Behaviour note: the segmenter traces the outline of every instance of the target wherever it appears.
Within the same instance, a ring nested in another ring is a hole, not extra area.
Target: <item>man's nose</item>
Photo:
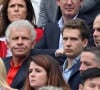
[[[18,11],[18,5],[15,6],[15,11]]]
[[[93,36],[95,36],[93,37],[97,36],[98,33],[97,30],[94,30]]]
[[[71,40],[69,38],[66,42],[66,45],[69,45],[67,46],[71,45]]]
[[[72,0],[67,0],[67,4],[72,4]]]
[[[19,44],[23,42],[22,38],[19,38],[18,41]]]
[[[81,64],[79,70],[81,72],[82,72],[86,69],[85,68],[83,64]]]

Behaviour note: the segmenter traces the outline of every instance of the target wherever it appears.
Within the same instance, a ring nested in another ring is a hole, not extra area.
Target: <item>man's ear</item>
[[[80,8],[83,4],[84,0],[80,0],[81,3],[80,6],[81,4]]]
[[[79,90],[83,90],[83,85],[81,84],[79,84]]]
[[[9,41],[5,40],[7,41],[5,42],[7,46],[8,49],[9,47]]]
[[[83,42],[83,47],[86,47],[88,43],[88,39],[84,39]]]
[[[33,49],[36,43],[35,39],[33,42],[32,40],[32,45],[31,49]]]
[[[60,6],[60,0],[56,0],[57,5]]]

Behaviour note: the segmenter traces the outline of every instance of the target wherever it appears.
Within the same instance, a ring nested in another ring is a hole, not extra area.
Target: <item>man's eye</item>
[[[91,66],[91,64],[87,62],[85,62],[86,67],[87,66]]]

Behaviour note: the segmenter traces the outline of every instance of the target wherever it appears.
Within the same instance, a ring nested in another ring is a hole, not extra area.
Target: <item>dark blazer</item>
[[[24,84],[27,74],[27,70],[28,70],[27,64],[28,60],[25,60],[18,72],[13,81],[11,85],[11,87],[18,89],[22,88]],[[7,74],[10,68],[10,61],[12,58],[13,57],[8,57],[3,60],[7,70]]]
[[[71,90],[79,90],[79,85],[81,81],[80,70],[79,72],[80,64],[80,60],[79,60],[74,67],[70,76],[69,80],[67,81],[66,80],[65,78],[66,83],[67,82],[68,82],[68,83],[71,88]],[[63,66],[61,66],[61,70],[63,73]]]
[[[80,61],[77,62],[79,63],[77,63],[75,68],[73,69],[72,73],[68,82],[71,88],[71,90],[78,90],[79,89],[79,85],[81,81],[80,72],[79,70],[80,66]]]
[[[60,33],[59,26],[58,28],[57,23],[51,23],[45,28],[47,30],[44,31],[44,35],[42,39],[36,44],[35,48],[36,52],[35,52],[32,54],[37,53],[35,54],[39,53],[46,54],[51,54],[49,55],[55,56],[55,52],[57,48],[58,50],[59,43]],[[37,48],[38,50],[36,50]],[[52,27],[52,28],[51,29],[51,27]],[[39,52],[38,53],[38,51],[39,51]]]

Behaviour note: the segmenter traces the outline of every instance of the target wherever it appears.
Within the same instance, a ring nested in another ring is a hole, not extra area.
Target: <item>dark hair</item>
[[[89,80],[87,79],[92,79],[98,77],[100,77],[100,68],[95,68],[97,67],[93,68],[90,68],[84,71],[81,76],[81,84],[83,84],[84,86],[85,81]]]
[[[88,46],[84,48],[83,47],[83,52],[90,52],[94,54],[99,60],[100,63],[100,46],[94,47],[96,46]]]
[[[82,40],[90,38],[89,37],[89,29],[87,25],[84,20],[77,18],[78,19],[73,19],[66,22],[62,30],[62,36],[64,31],[67,27],[69,30],[72,29],[74,30],[77,29],[80,31],[81,38]]]
[[[48,79],[47,82],[46,86],[50,85],[58,87],[64,87],[65,90],[70,90],[69,85],[65,83],[64,79],[63,79],[59,64],[57,63],[59,62],[55,61],[57,60],[52,57],[48,55],[38,55],[34,56],[30,56],[32,57],[28,60],[30,60],[29,65],[30,67],[30,63],[33,62],[42,67],[46,70]],[[35,90],[31,88],[29,84],[29,80],[28,77],[27,77],[24,88],[24,90]]]
[[[7,13],[8,4],[10,0],[3,0],[2,4],[3,6],[1,11],[2,13],[2,26],[1,24],[2,27],[0,29],[0,36],[5,36],[5,32],[8,25],[11,23],[8,18]],[[30,21],[30,22],[34,24],[35,22],[35,14],[32,4],[30,0],[24,0],[26,4],[27,10],[27,17],[25,19]]]

